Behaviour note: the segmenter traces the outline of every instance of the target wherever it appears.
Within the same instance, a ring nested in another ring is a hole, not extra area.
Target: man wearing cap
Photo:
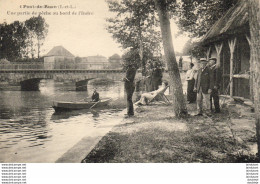
[[[210,58],[209,61],[209,66],[212,72],[213,78],[213,82],[214,86],[212,90],[212,92],[210,96],[210,107],[211,111],[213,110],[212,105],[212,98],[214,101],[215,113],[220,113],[219,97],[218,92],[220,80],[220,72],[218,67],[216,67],[216,63],[217,59],[215,58]]]
[[[206,58],[201,58],[199,62],[201,66],[199,70],[198,71],[197,77],[195,81],[194,90],[195,91],[197,92],[197,112],[198,110],[197,116],[202,116],[203,110],[203,100],[206,106],[206,114],[209,115],[210,105],[210,95],[212,91],[213,87],[212,76],[213,78],[211,69],[207,66],[207,62]]]
[[[126,76],[123,80],[125,83],[125,89],[127,96],[127,113],[126,117],[130,117],[134,115],[134,110],[133,106],[132,97],[135,89],[134,78],[135,80],[136,71],[136,67],[132,64],[128,64],[130,65],[126,66]]]

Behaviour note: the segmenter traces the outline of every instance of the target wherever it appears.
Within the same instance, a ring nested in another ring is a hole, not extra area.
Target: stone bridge
[[[21,85],[21,90],[28,90],[32,91],[39,90],[39,84],[41,79],[52,79],[56,81],[63,82],[68,82],[66,81],[74,82],[76,87],[77,91],[87,90],[88,81],[96,78],[100,78],[111,79],[115,81],[122,80],[126,73],[121,69],[98,69],[96,70],[82,69],[87,67],[83,66],[79,66],[71,68],[65,67],[62,69],[45,69],[43,63],[22,63],[0,64],[0,83],[6,83],[10,84]],[[163,79],[169,81],[169,76],[168,72],[164,72]],[[139,70],[136,75],[136,79],[141,79],[141,73]]]
[[[123,70],[106,69],[102,70],[91,70],[69,69],[57,69],[53,70],[37,69],[6,69],[0,68],[0,81],[8,82],[10,84],[21,84],[21,90],[39,90],[39,84],[41,79],[53,79],[56,81],[62,81],[60,82],[68,81],[75,82],[76,86],[76,90],[86,90],[88,81],[92,79],[99,78],[103,78],[115,80],[122,80],[125,74]]]

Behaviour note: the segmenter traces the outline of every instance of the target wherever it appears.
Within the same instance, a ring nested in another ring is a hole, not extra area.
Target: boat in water
[[[52,106],[55,110],[55,112],[68,111],[75,110],[86,109],[99,108],[107,106],[111,98],[106,98],[102,99],[97,102],[90,101],[76,102],[57,101],[54,101]]]

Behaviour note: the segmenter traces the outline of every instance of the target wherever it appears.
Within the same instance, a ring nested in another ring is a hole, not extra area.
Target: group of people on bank
[[[213,113],[213,105],[212,101],[214,101],[214,110],[215,114],[220,112],[219,97],[219,90],[220,76],[219,69],[220,68],[216,67],[216,63],[217,59],[215,58],[210,58],[207,62],[207,58],[201,58],[198,63],[200,64],[199,69],[196,71],[194,68],[194,64],[190,62],[190,68],[187,72],[186,75],[186,79],[188,84],[187,91],[187,99],[188,103],[192,103],[197,102],[197,111],[198,111],[196,115],[199,116],[203,115],[203,101],[205,105],[205,114],[209,116],[212,111]]]
[[[188,103],[192,103],[197,102],[197,112],[196,116],[200,116],[204,113],[209,116],[213,110],[213,103],[214,105],[214,113],[220,113],[219,96],[219,88],[220,78],[219,69],[216,65],[217,58],[210,58],[207,62],[207,58],[202,58],[198,61],[199,67],[198,71],[194,69],[194,64],[190,62],[190,68],[186,74],[186,79],[188,83],[187,92],[187,99]],[[125,83],[125,89],[127,96],[127,112],[126,116],[129,117],[134,115],[134,111],[132,99],[133,94],[135,90],[135,85],[134,81],[136,72],[136,67],[133,65],[128,65],[126,71],[126,77],[123,79]],[[145,103],[144,99],[141,98],[137,103]],[[148,97],[153,97],[154,95],[152,91],[150,95],[149,93]],[[166,87],[163,82],[162,89]],[[156,89],[158,90],[153,91],[156,92],[161,89]],[[203,101],[205,105],[203,109]],[[142,95],[147,98],[148,96]],[[205,110],[203,113],[204,108]],[[211,102],[214,101],[214,103]]]

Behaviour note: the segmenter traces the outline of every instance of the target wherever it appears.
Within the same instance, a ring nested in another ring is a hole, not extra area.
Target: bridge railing
[[[43,63],[29,63],[31,64],[25,63],[19,63],[5,64],[1,64],[0,62],[0,71],[3,70],[66,70],[70,69],[75,70],[96,70],[117,69],[121,69],[121,67],[117,68],[112,67],[107,64],[103,63],[98,64],[94,63],[64,63],[66,64],[56,63],[47,65]]]
[[[42,70],[44,69],[44,65],[42,63],[38,63],[26,64],[22,63],[20,64],[0,64],[0,70],[29,70],[27,69],[31,70],[34,69]]]

